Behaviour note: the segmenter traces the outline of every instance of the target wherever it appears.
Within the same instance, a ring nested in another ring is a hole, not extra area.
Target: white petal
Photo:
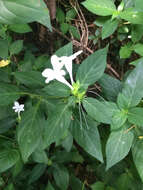
[[[64,65],[60,60],[60,59],[57,55],[53,55],[51,58],[51,63],[53,67],[54,70],[60,70],[63,66]]]
[[[42,72],[42,76],[46,77],[46,78],[52,75],[53,75],[54,71],[51,69],[46,69]]]
[[[69,58],[73,60],[74,59],[84,51],[81,50],[77,52],[70,56]]]
[[[56,80],[57,80],[65,84],[72,89],[74,88],[68,83],[64,77],[59,75],[60,76],[56,76]]]
[[[14,106],[17,106],[15,107],[19,106],[19,102],[15,101],[14,104]]]
[[[57,73],[60,75],[66,75],[66,72],[63,70],[61,70]]]

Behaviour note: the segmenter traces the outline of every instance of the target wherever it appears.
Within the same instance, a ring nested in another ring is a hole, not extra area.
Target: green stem
[[[5,138],[3,139],[9,140],[13,142],[14,142],[16,141],[11,138],[1,135],[0,134],[0,138]]]

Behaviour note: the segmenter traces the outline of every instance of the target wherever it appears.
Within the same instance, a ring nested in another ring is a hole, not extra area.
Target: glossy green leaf
[[[18,40],[16,41],[15,41],[11,44],[9,48],[10,54],[11,55],[18,54],[23,48],[23,40]]]
[[[143,183],[143,163],[142,165],[143,157],[143,141],[141,140],[136,140],[132,148],[132,150],[133,160],[135,164],[137,169]]]
[[[110,101],[116,101],[118,95],[122,88],[122,84],[119,79],[114,78],[109,75],[105,74],[103,74],[103,75],[98,82],[99,82],[100,86],[102,87],[102,91],[106,98]]]
[[[54,170],[53,171],[54,181],[55,179],[56,184],[59,188],[63,190],[67,190],[69,183],[69,174],[67,168],[66,168],[62,165],[60,166],[56,166]]]
[[[20,93],[18,88],[15,86],[10,84],[4,83],[0,83],[0,106],[7,105],[8,105],[12,103],[20,97]]]
[[[134,44],[133,48],[136,53],[142,56],[143,56],[143,44],[139,43],[135,45]]]
[[[134,24],[143,24],[142,19],[143,21],[143,12],[142,11],[138,11],[134,9],[130,8],[128,9],[127,9],[119,14],[121,18],[126,20]]]
[[[102,31],[102,39],[104,39],[110,36],[114,33],[118,26],[119,21],[116,19],[112,20],[108,20],[107,22],[104,23],[106,24],[103,24]]]
[[[141,126],[143,126],[143,108],[136,107],[134,108],[129,109],[128,115],[128,119],[130,123]]]
[[[45,142],[48,147],[50,144],[59,140],[63,137],[69,126],[71,119],[71,115],[70,104],[71,104],[69,101],[69,103],[61,105],[58,105],[57,109],[55,111],[54,109],[54,114],[52,113],[49,117],[47,121],[47,125],[45,129],[44,136]]]
[[[89,116],[91,116],[91,117],[99,122],[106,123],[106,124],[110,124],[112,120],[112,116],[114,112],[118,109],[115,103],[104,101],[102,101],[102,102],[92,98],[87,98],[83,100],[83,105],[85,109]]]
[[[1,147],[0,154],[0,172],[4,172],[6,170],[10,168],[18,161],[19,157],[19,153],[16,149],[4,148],[6,149],[2,148]]]
[[[28,110],[23,113],[21,122],[20,123],[18,127],[18,132],[17,134],[18,138],[18,142],[22,156],[22,157],[25,163],[26,162],[31,154],[35,151],[38,146],[40,142],[41,127],[41,118],[38,112],[39,104],[37,104],[37,105]]]
[[[22,34],[25,33],[32,32],[32,31],[31,27],[27,24],[12,24],[14,25],[9,25],[8,29],[14,32]]]
[[[21,72],[23,71],[19,72],[18,71],[14,73],[15,78],[22,84],[26,85],[27,87],[36,88],[40,88],[45,86],[45,78],[43,77],[42,76],[41,72],[35,71],[31,71]]]
[[[108,169],[110,168],[117,163],[123,159],[128,153],[132,145],[133,140],[133,136],[132,132],[128,131],[127,130],[126,126],[123,126],[121,130],[117,131],[112,131],[108,139],[106,146],[106,156],[107,160],[106,169]]]
[[[85,1],[81,4],[85,5],[83,6],[93,13],[101,16],[105,16],[112,15],[116,10],[116,8],[113,1],[111,0],[95,0],[97,1],[93,0],[87,0]]]
[[[130,107],[136,106],[140,101],[143,96],[143,62],[141,59],[140,61],[131,73],[130,73],[125,82],[124,85],[122,92],[122,93],[119,94],[117,102],[118,102],[118,106],[122,109],[128,109]]]
[[[106,65],[107,48],[103,48],[105,49],[101,49],[95,52],[91,55],[86,58],[79,67],[77,72],[76,79],[77,80],[79,80],[81,86],[85,88],[87,88],[87,87],[95,82],[103,75]]]
[[[43,0],[36,1],[35,3],[35,0],[28,1],[30,0],[21,1],[17,0],[12,1],[10,0],[0,0],[0,22],[6,24],[23,24],[32,22],[36,21],[46,26],[51,30],[50,18],[48,9],[46,5]]]
[[[84,150],[97,159],[102,162],[103,162],[102,152],[100,138],[97,126],[97,122],[94,122],[96,121],[90,119],[90,120],[86,118],[83,118],[80,121],[76,118],[74,118],[74,120],[72,124],[70,129],[73,136],[76,141]],[[86,119],[86,123],[85,120]]]
[[[128,116],[126,111],[125,110],[121,110],[117,109],[119,110],[115,110],[114,114],[113,112],[111,127],[112,130],[116,130],[122,126],[126,121],[127,120],[127,116]]]

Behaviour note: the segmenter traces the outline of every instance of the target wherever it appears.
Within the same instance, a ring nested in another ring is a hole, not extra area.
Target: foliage
[[[81,46],[83,50],[74,52],[73,44],[81,40],[81,32],[72,21],[79,15],[76,7],[69,5],[70,9],[64,10],[62,6],[57,7],[56,21],[59,25],[60,34],[68,40],[70,35],[75,39],[72,42],[66,43],[61,40],[57,41],[54,50],[53,56],[43,54],[36,46],[35,40],[30,45],[25,39],[31,40],[27,33],[34,35],[36,23],[31,22],[39,22],[38,26],[44,25],[49,31],[53,31],[50,21],[49,11],[43,0],[37,1],[0,0],[0,108],[0,188],[7,190],[34,190],[38,189],[45,190],[65,190],[69,189],[76,190],[101,190],[123,190],[127,189],[132,190],[139,190],[143,188],[143,113],[143,106],[142,102],[143,94],[143,31],[143,20],[142,0],[127,1],[99,0],[85,0],[79,4],[79,10],[83,9],[85,14],[89,14],[96,20],[92,22],[96,27],[96,33],[91,35],[88,40],[91,40],[95,47],[94,52],[87,56],[87,47]],[[116,75],[116,79],[109,71],[109,63],[115,63],[111,70]],[[72,64],[75,59],[80,60],[80,64]],[[87,178],[88,174],[92,174],[91,181]],[[123,72],[117,71],[120,67],[124,68]],[[59,49],[57,43],[61,44]]]

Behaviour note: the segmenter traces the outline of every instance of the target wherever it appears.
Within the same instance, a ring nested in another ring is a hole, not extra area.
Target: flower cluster
[[[72,70],[72,62],[78,55],[82,53],[82,50],[79,51],[74,54],[70,56],[65,56],[59,57],[55,55],[54,54],[51,58],[51,63],[53,67],[53,69],[46,68],[42,73],[42,76],[46,77],[46,81],[44,82],[48,83],[53,80],[55,79],[65,84],[73,90],[72,84],[74,83],[73,79]],[[66,80],[64,76],[65,76],[66,73],[62,68],[65,66],[66,69],[69,74],[71,82],[71,84],[70,83]]]

